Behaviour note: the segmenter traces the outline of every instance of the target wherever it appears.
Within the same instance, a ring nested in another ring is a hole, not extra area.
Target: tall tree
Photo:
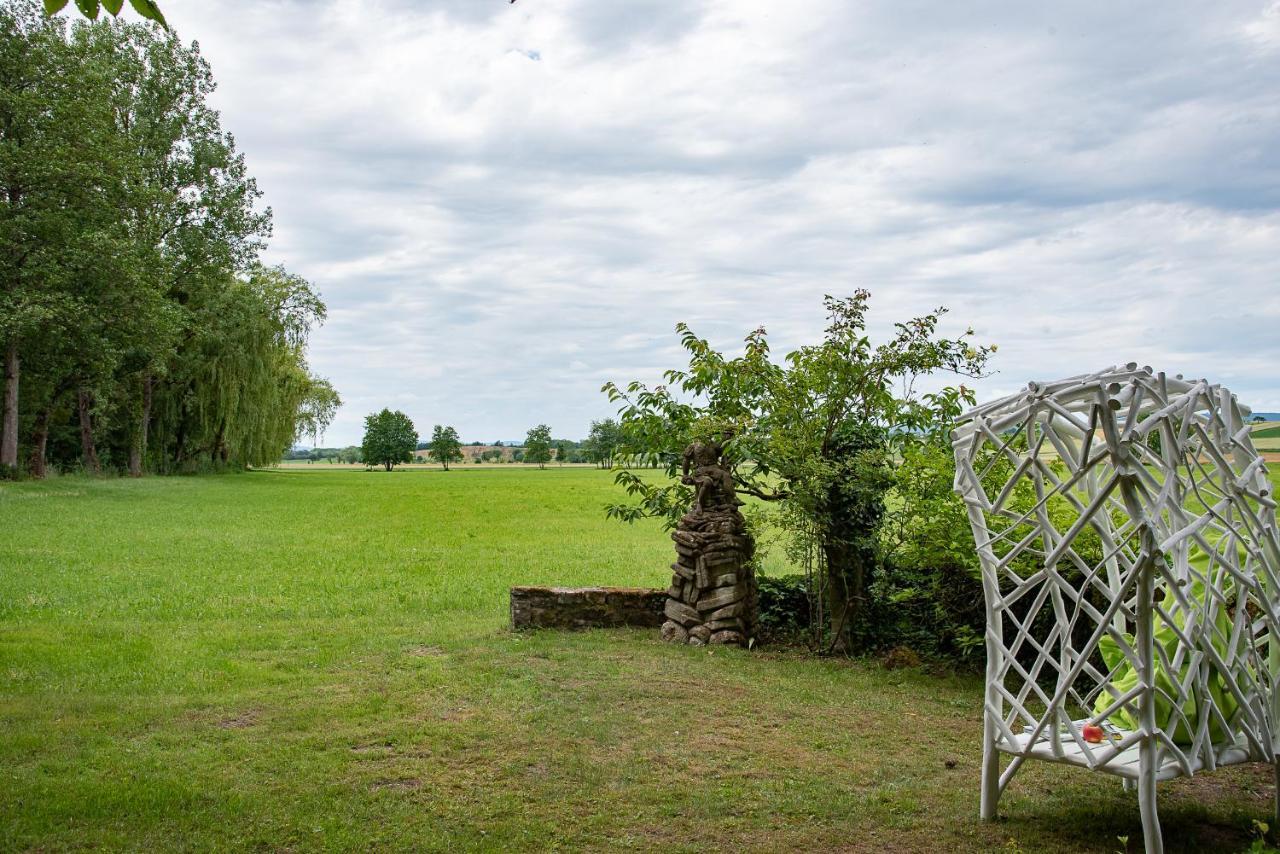
[[[523,460],[532,463],[537,463],[540,469],[545,469],[545,464],[551,460],[552,443],[551,430],[547,425],[543,424],[533,428],[528,431],[524,447]]]
[[[11,0],[0,8],[0,358],[0,464],[14,466],[25,444],[30,473],[42,476],[51,446],[59,465],[78,459],[85,469],[171,470],[269,464],[298,436],[322,432],[341,402],[329,383],[311,374],[304,357],[308,331],[324,319],[324,305],[307,282],[279,268],[264,269],[256,259],[270,231],[270,211],[257,208],[260,193],[208,99],[215,83],[197,48],[151,26],[102,23],[66,28],[61,20],[45,18],[31,0]]]
[[[610,515],[627,520],[658,515],[672,525],[688,507],[691,491],[676,478],[682,449],[694,439],[715,439],[724,445],[740,492],[766,502],[780,502],[798,553],[807,555],[818,577],[832,651],[850,651],[865,640],[867,608],[895,460],[972,397],[963,387],[928,395],[915,391],[919,378],[939,372],[971,376],[981,374],[993,348],[972,345],[972,331],[952,339],[937,332],[944,309],[897,325],[890,339],[875,346],[865,331],[869,292],[859,291],[847,299],[826,298],[828,325],[822,341],[788,354],[780,364],[773,362],[763,327],[747,335],[742,356],[727,358],[681,323],[677,328],[690,361],[687,368],[665,372],[665,384],[652,388],[635,381],[623,389],[610,382],[603,389],[620,408],[624,450],[642,460],[662,460],[671,479],[662,483],[625,469],[615,477],[635,501],[610,507]]]
[[[411,462],[418,440],[418,435],[409,417],[401,411],[393,411],[384,408],[381,412],[371,414],[365,418],[365,433],[361,448],[361,456],[366,465],[383,465],[386,471],[391,471],[396,464]]]
[[[434,425],[429,447],[431,456],[442,465],[444,470],[448,471],[451,462],[459,461],[463,459],[460,440],[455,429],[451,426]]]
[[[110,102],[111,57],[89,44],[68,42],[63,24],[42,17],[33,3],[17,0],[0,8],[0,347],[4,388],[0,400],[0,470],[17,467],[24,365],[44,364],[45,357],[65,362],[94,349],[75,339],[82,318],[94,307],[87,281],[105,281],[95,274],[117,252],[109,233],[116,229],[114,213],[121,183],[119,148],[115,143]]]

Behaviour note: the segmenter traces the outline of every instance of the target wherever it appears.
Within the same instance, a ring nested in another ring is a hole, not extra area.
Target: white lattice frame
[[[1276,762],[1277,681],[1280,657],[1280,548],[1274,499],[1263,461],[1249,439],[1248,413],[1228,390],[1204,380],[1188,381],[1129,364],[1045,384],[1030,383],[1026,390],[968,412],[953,435],[957,490],[966,503],[981,565],[987,617],[981,817],[993,819],[1000,795],[1026,758],[1074,764],[1136,781],[1147,851],[1162,851],[1155,796],[1157,781],[1244,761]],[[1090,722],[1110,728],[1122,710],[1138,724],[1101,744],[1086,743],[1071,705]],[[1090,564],[1074,548],[1084,530],[1097,533],[1103,559]],[[1100,664],[1099,645],[1105,636],[1118,643],[1124,660],[1111,670]],[[1177,629],[1172,658],[1153,636],[1156,618]],[[1138,673],[1137,685],[1123,695],[1110,683],[1126,663]],[[1030,482],[1032,507],[1015,511],[1009,504],[1017,485]],[[1048,606],[1054,617],[1045,637],[1033,637],[1034,616]],[[1215,703],[1210,684],[1217,684],[1238,706],[1229,715]],[[1050,519],[1050,507],[1067,508],[1074,521],[1059,531]],[[1174,676],[1173,695],[1157,686],[1157,667]],[[1173,706],[1165,729],[1156,724],[1159,699]],[[1195,733],[1189,746],[1173,743],[1180,723]],[[1034,558],[1034,571],[1015,572],[1013,560]],[[1094,709],[1103,690],[1114,700],[1099,713]],[[1003,462],[1013,469],[1010,476],[991,483]],[[1193,698],[1199,713],[1190,721],[1183,708]],[[1217,627],[1223,614],[1230,620],[1229,637]],[[1197,582],[1203,583],[1203,596],[1187,595]],[[1000,752],[1013,755],[1001,773]],[[1211,723],[1226,735],[1214,742]],[[1014,606],[1028,608],[1020,620]]]

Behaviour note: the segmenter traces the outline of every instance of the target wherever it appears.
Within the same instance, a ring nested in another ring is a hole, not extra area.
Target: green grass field
[[[1038,763],[1021,773],[1002,802],[1003,822],[977,822],[981,682],[978,678],[883,669],[875,662],[812,659],[796,651],[675,648],[642,631],[513,634],[506,630],[507,587],[519,583],[666,585],[671,544],[656,525],[626,526],[604,519],[600,506],[618,498],[608,473],[588,468],[472,468],[370,473],[317,466],[221,477],[51,481],[0,485],[0,850],[445,850],[657,848],[680,851],[780,849],[1114,851],[1141,845],[1136,800],[1113,779]],[[1249,765],[1162,786],[1162,817],[1170,850],[1241,850],[1270,808],[1271,770]]]

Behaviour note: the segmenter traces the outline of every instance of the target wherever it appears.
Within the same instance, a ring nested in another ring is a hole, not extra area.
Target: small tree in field
[[[444,470],[448,472],[450,462],[462,461],[463,457],[460,440],[455,429],[450,426],[435,425],[429,447],[431,456],[443,466]]]
[[[555,459],[559,465],[563,465],[568,459],[570,452],[569,446],[566,442],[562,441],[556,444],[556,452]]]
[[[544,424],[535,427],[528,431],[524,449],[523,459],[527,462],[537,463],[540,469],[545,468],[545,464],[551,460],[552,441],[550,428]]]
[[[361,448],[361,456],[366,465],[383,465],[387,471],[391,471],[396,463],[407,463],[412,461],[418,440],[418,435],[411,420],[404,412],[385,410],[370,415],[365,418],[366,429]]]

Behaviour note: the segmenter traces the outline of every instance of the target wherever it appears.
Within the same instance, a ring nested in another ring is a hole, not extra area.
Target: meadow
[[[618,497],[609,473],[582,467],[508,467],[370,472],[318,465],[223,476],[133,479],[62,478],[0,486],[0,850],[256,850],[741,849],[1116,851],[1141,847],[1136,801],[1115,780],[1039,763],[1021,773],[1002,802],[1002,822],[977,822],[981,681],[976,675],[884,667],[876,660],[820,659],[795,649],[704,649],[665,646],[649,631],[512,634],[507,628],[507,589],[514,584],[666,586],[672,547],[657,524],[625,525],[605,519],[601,506]],[[1162,786],[1161,815],[1169,850],[1242,850],[1270,813],[1271,769],[1247,765]]]

